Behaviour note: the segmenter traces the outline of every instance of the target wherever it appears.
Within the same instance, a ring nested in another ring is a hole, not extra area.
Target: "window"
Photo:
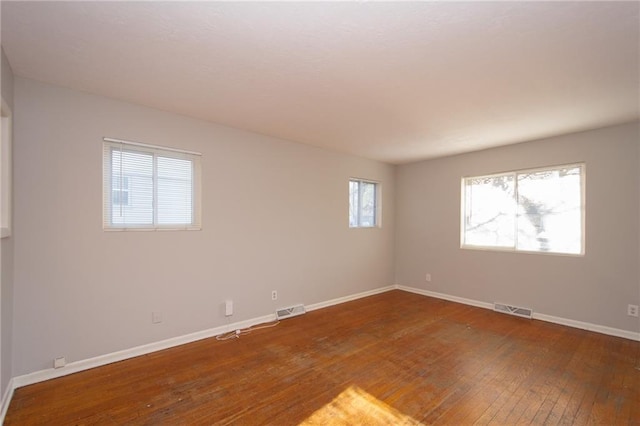
[[[378,183],[374,182],[357,179],[350,179],[349,184],[349,227],[374,227],[379,226],[379,194]]]
[[[117,206],[129,206],[129,176],[123,176],[122,179],[117,179],[117,178],[112,181],[112,205]]]
[[[475,247],[522,251],[573,254],[584,254],[584,163],[539,169],[518,171],[493,175],[462,178],[462,216],[461,233],[462,247],[471,248]]]
[[[12,121],[12,114],[6,102],[2,98],[0,109],[0,237],[4,238],[11,235],[11,218],[12,208],[11,204],[12,198],[12,151],[12,131],[11,127]]]
[[[105,229],[200,229],[199,199],[200,187],[200,154],[105,138],[103,149],[104,221],[103,225]]]

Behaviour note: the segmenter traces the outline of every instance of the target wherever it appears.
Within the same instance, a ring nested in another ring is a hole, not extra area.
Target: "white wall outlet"
[[[278,294],[277,296],[277,291],[275,290],[273,290],[271,294],[271,299],[273,300],[277,300]]]
[[[233,301],[231,300],[226,300],[225,303],[225,316],[232,316],[233,314]]]
[[[432,278],[430,273],[426,273],[425,277],[425,281],[427,282],[431,282]]]
[[[162,323],[163,320],[161,312],[152,312],[152,323],[155,324]]]
[[[629,316],[638,317],[639,315],[639,307],[640,306],[636,305],[629,304],[628,307],[627,313]]]
[[[66,361],[65,357],[58,357],[60,358],[55,358],[53,364],[54,364],[54,368],[56,369],[64,367],[66,365]]]

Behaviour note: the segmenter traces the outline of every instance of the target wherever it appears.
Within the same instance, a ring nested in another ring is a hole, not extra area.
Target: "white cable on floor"
[[[245,335],[250,333],[253,331],[261,329],[274,327],[281,323],[277,320],[276,320],[269,323],[265,323],[243,329],[239,329],[216,336],[216,340],[222,341],[240,337],[241,335]]]

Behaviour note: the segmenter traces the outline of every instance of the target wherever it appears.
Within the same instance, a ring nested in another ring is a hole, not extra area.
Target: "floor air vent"
[[[279,320],[288,318],[304,314],[306,311],[304,305],[300,304],[286,308],[278,309],[276,312],[277,319]]]
[[[532,309],[519,307],[503,304],[498,303],[494,303],[494,311],[522,317],[532,319]]]

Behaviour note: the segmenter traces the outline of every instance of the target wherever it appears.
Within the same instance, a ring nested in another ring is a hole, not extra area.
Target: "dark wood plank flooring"
[[[229,424],[252,425],[265,424],[298,425],[350,387],[356,387],[422,424],[464,425],[469,424],[573,424],[640,425],[640,343],[539,321],[517,318],[482,309],[399,291],[392,291],[284,320],[277,326],[227,341],[208,339],[17,389],[5,418],[5,425],[88,425]]]

